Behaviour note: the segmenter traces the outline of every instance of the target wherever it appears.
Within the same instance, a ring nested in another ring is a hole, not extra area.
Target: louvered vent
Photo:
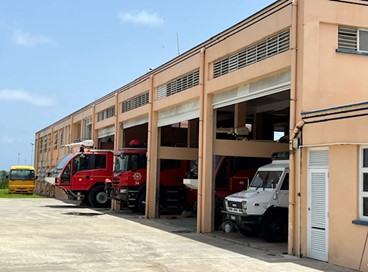
[[[140,95],[134,97],[123,102],[122,103],[122,111],[123,113],[137,108],[142,106],[148,104],[149,100],[149,93],[147,92]]]
[[[256,44],[252,46],[248,47],[241,51],[220,60],[215,62],[214,65],[213,74],[214,78],[218,77],[237,70],[268,58],[286,51],[289,50],[289,43],[290,37],[289,30],[286,30],[275,35],[263,40]]]
[[[357,51],[357,29],[355,28],[340,26],[339,25],[338,34],[338,48],[341,49]]]
[[[329,159],[329,155],[328,150],[311,150],[309,154],[309,167],[328,167]]]
[[[199,70],[197,70],[191,73],[175,79],[171,81],[166,84],[159,86],[158,89],[157,99],[161,99],[172,95],[183,91],[190,88],[198,85],[199,83]]]

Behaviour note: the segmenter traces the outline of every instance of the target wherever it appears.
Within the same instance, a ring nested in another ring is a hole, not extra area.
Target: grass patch
[[[32,194],[33,195],[19,194],[10,194],[8,193],[8,189],[0,189],[0,198],[41,198],[43,197],[38,195]]]

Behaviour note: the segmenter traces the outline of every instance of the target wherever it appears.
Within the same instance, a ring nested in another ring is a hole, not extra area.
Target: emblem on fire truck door
[[[136,185],[139,185],[139,181],[143,178],[142,177],[141,173],[137,172],[135,174],[134,172],[133,178],[135,182]]]

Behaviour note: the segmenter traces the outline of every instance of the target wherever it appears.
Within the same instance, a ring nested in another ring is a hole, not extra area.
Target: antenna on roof
[[[177,39],[177,43],[178,57],[180,55],[179,42],[179,38],[178,33],[176,33]]]

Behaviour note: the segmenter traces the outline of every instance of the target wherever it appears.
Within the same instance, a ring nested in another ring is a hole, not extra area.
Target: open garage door
[[[162,111],[161,110],[158,114],[158,127],[162,127],[168,125],[177,123],[197,118],[199,118],[199,101],[197,100],[191,100],[191,101],[184,103],[172,108]]]
[[[143,115],[145,116],[139,116],[139,117],[127,120],[122,123],[122,128],[125,129],[140,125],[147,123],[148,123],[148,115]]]
[[[103,128],[98,130],[98,148],[101,149],[107,149],[111,150],[115,147],[114,146],[115,126],[108,126],[110,127]]]
[[[285,71],[287,72],[280,73],[243,86],[215,95],[213,99],[213,108],[215,109],[227,106],[246,101],[262,97],[281,92],[285,91],[290,89],[290,71]]]

